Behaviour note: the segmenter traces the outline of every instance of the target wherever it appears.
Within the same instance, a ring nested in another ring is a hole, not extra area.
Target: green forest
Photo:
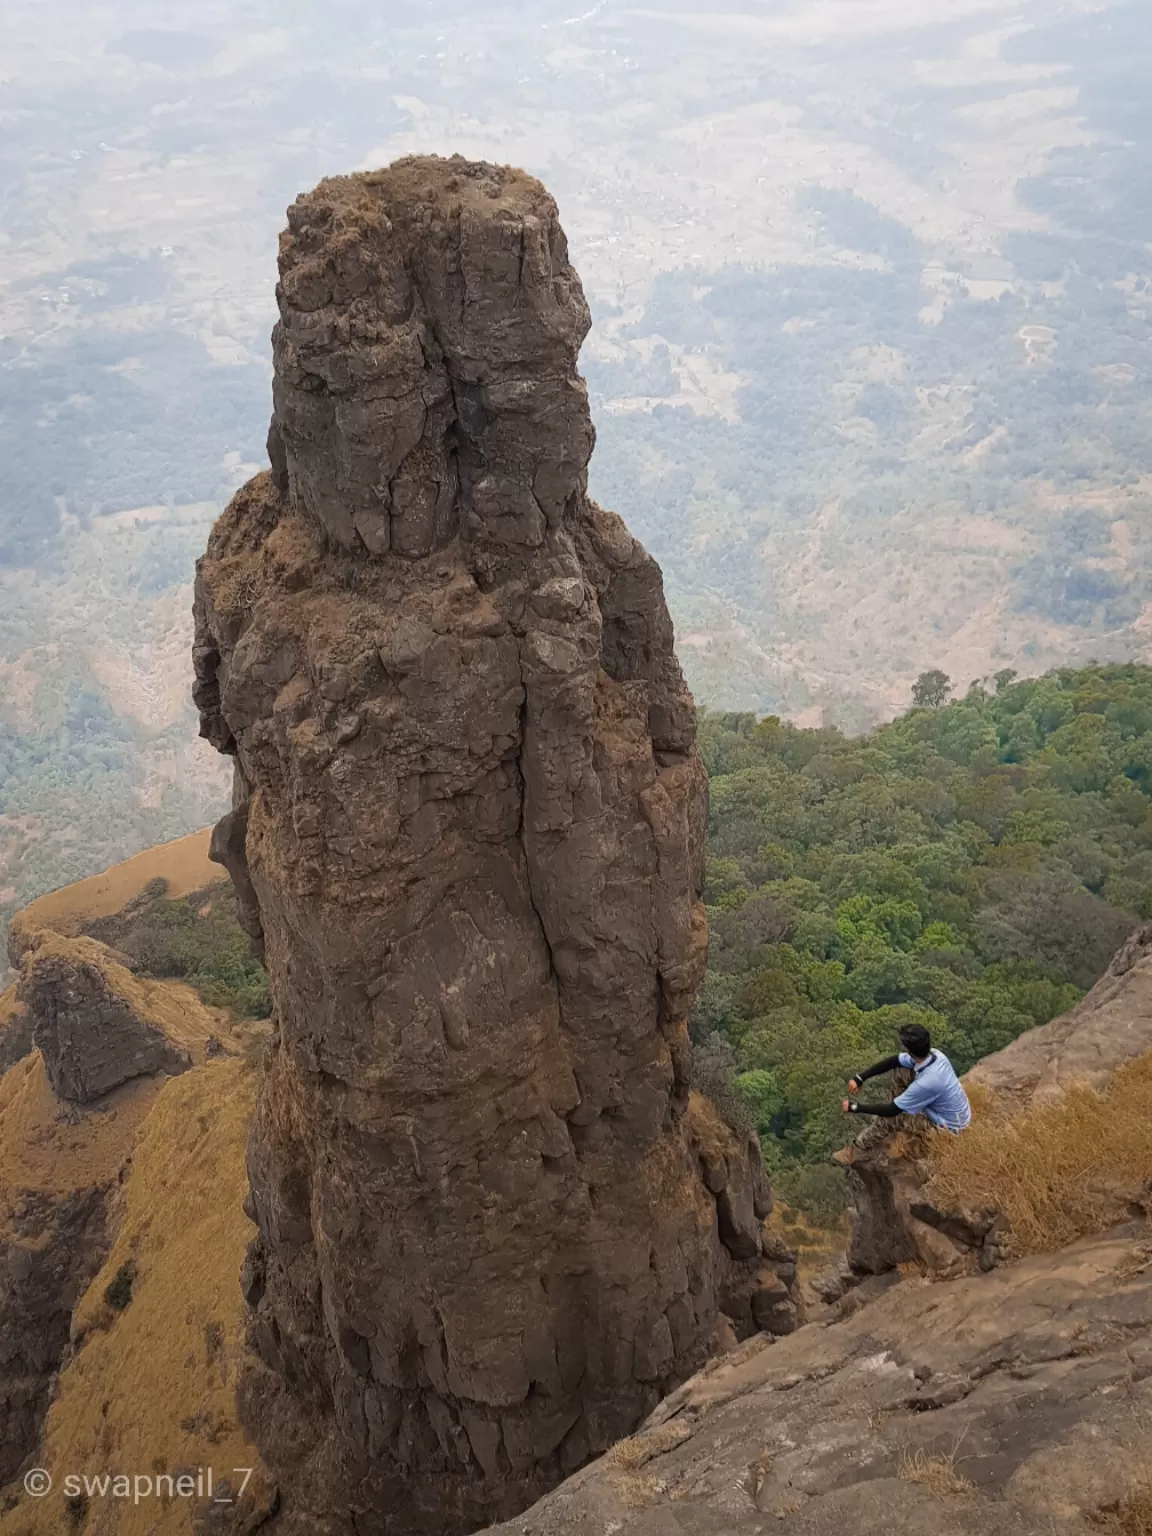
[[[159,900],[148,906],[126,934],[119,936],[119,946],[145,974],[155,977],[180,979],[195,987],[203,1001],[211,1006],[229,1009],[241,1018],[268,1018],[271,1010],[265,969],[252,953],[251,946],[237,919],[235,892],[230,884],[212,891],[207,899]]]
[[[1152,669],[1132,664],[1060,670],[1026,681],[1009,671],[953,700],[942,674],[924,674],[917,686],[918,705],[870,735],[850,739],[834,729],[799,729],[773,716],[701,712],[700,743],[711,781],[706,899],[711,927],[710,966],[691,1018],[701,1086],[723,1093],[760,1131],[766,1162],[785,1198],[816,1220],[833,1218],[843,1194],[828,1154],[847,1139],[840,1104],[849,1075],[895,1050],[897,1028],[922,1021],[959,1071],[1069,1008],[1097,980],[1136,921],[1152,917]]]

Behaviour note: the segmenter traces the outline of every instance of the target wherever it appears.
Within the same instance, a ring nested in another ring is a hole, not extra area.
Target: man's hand
[[[851,1094],[856,1094],[859,1090],[860,1084],[854,1077],[848,1081],[848,1089]]]
[[[846,1099],[842,1101],[842,1112],[846,1114],[849,1113],[854,1112],[854,1106],[851,1100]]]

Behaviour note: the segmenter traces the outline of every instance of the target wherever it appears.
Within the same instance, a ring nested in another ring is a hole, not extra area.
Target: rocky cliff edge
[[[1152,1196],[1152,1167],[1139,1132],[1140,1082],[1152,1048],[1152,926],[1144,925],[1130,936],[1096,986],[1068,1013],[1019,1037],[1003,1050],[980,1061],[964,1079],[975,1107],[974,1129],[954,1144],[944,1137],[900,1134],[866,1152],[850,1151],[848,1176],[855,1208],[844,1283],[912,1263],[933,1276],[950,1277],[995,1266],[1004,1254],[1023,1251],[1043,1238],[1029,1230],[1038,1218],[1021,1206],[1014,1186],[1033,1176],[1052,1185],[1049,1203],[1056,1202],[1060,1178],[1067,1178],[1073,1208],[1055,1230],[1098,1229],[1147,1210]],[[1037,1148],[1048,1142],[1048,1170],[1031,1174]],[[1115,1114],[1101,1108],[1096,1093],[1118,1095]]]
[[[886,1146],[858,1155],[849,1169],[856,1199],[851,1259],[823,1290],[832,1303],[810,1324],[767,1350],[759,1338],[718,1360],[663,1402],[638,1432],[499,1532],[499,1536],[750,1536],[838,1536],[846,1529],[877,1528],[898,1536],[996,1536],[1008,1530],[1023,1536],[1146,1536],[1152,1528],[1152,1121],[1152,928],[1131,937],[1098,985],[1074,1009],[979,1064],[968,1077],[976,1110],[972,1129],[960,1138],[894,1136]]]

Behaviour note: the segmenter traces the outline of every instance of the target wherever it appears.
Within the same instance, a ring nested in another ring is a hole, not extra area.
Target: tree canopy
[[[792,1198],[815,1209],[827,1201],[828,1153],[846,1139],[839,1106],[849,1075],[894,1050],[899,1026],[922,1021],[959,1070],[1075,1004],[1140,918],[1152,918],[1152,670],[1135,664],[1060,670],[1031,681],[1000,675],[994,692],[974,684],[963,699],[917,707],[867,737],[849,738],[834,729],[800,729],[769,715],[702,713],[699,738],[711,785],[706,899],[711,925],[711,963],[691,1018],[693,1038],[715,1055],[717,1035],[733,1051],[737,1086],[751,1106],[769,1165]]]

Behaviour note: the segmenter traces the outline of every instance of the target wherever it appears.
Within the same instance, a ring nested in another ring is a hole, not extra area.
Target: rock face
[[[701,883],[706,784],[657,567],[617,519],[585,495],[593,432],[575,358],[590,321],[551,198],[520,171],[426,158],[323,184],[293,205],[281,247],[270,473],[246,485],[217,524],[197,577],[195,666],[203,735],[236,758],[236,808],[217,840],[266,956],[279,1033],[251,1135],[249,1166],[258,1237],[245,1270],[256,1348],[269,1369],[249,1381],[246,1411],[285,1488],[285,1521],[303,1530],[463,1531],[517,1509],[631,1428],[711,1352],[724,1291],[745,1324],[796,1325],[788,1254],[765,1254],[760,1224],[770,1205],[756,1155],[689,1105],[686,1015],[706,958]]]
[[[0,1076],[33,1049],[32,1036],[32,1022],[27,1010],[17,996],[17,988],[15,983],[0,995]]]
[[[1071,1011],[1043,1026],[1026,1032],[1004,1049],[978,1062],[965,1081],[988,1089],[1007,1102],[1023,1106],[1052,1099],[1073,1081],[1099,1088],[1122,1064],[1152,1049],[1152,923],[1134,931],[1117,954],[1102,978]]]
[[[1004,1223],[997,1211],[938,1209],[927,1191],[928,1168],[919,1136],[899,1132],[863,1151],[853,1149],[851,1162],[846,1169],[851,1201],[847,1285],[862,1277],[886,1274],[902,1264],[913,1264],[934,1278],[953,1278],[980,1268],[994,1268],[999,1259],[999,1241]]]
[[[813,1323],[768,1350],[756,1338],[673,1393],[636,1435],[491,1536],[764,1536],[833,1536],[872,1528],[897,1536],[1084,1536],[1093,1530],[1146,1531],[1145,1502],[1124,1515],[1126,1500],[1146,1494],[1152,1439],[1152,1245],[1145,1225],[944,1285],[921,1279],[895,1283],[860,1307],[829,1325]]]
[[[50,1396],[52,1379],[67,1348],[72,1310],[85,1285],[98,1268],[109,1241],[110,1189],[96,1185],[56,1197],[26,1193],[14,1212],[11,1230],[0,1230],[0,1258],[7,1281],[0,1293],[0,1485],[14,1477],[36,1446]]]
[[[1152,1049],[1152,925],[1144,925],[1130,936],[1096,986],[1068,1013],[1020,1036],[1003,1050],[981,1060],[964,1079],[969,1087],[991,1095],[1010,1113],[1053,1100],[1074,1082],[1102,1088],[1120,1066]],[[865,1152],[854,1151],[847,1171],[855,1209],[849,1253],[850,1268],[858,1275],[880,1274],[911,1261],[930,1275],[947,1278],[997,1264],[1005,1223],[998,1210],[940,1209],[925,1188],[926,1171],[917,1137],[899,1133]],[[1127,1214],[1141,1190],[1113,1189],[1116,1220]]]
[[[31,1023],[31,1042],[39,1049],[51,1087],[58,1096],[78,1104],[88,1104],[133,1078],[163,1073],[173,1075],[190,1067],[192,1057],[149,1019],[136,994],[143,991],[109,948],[91,939],[42,934],[24,955],[17,995]]]

